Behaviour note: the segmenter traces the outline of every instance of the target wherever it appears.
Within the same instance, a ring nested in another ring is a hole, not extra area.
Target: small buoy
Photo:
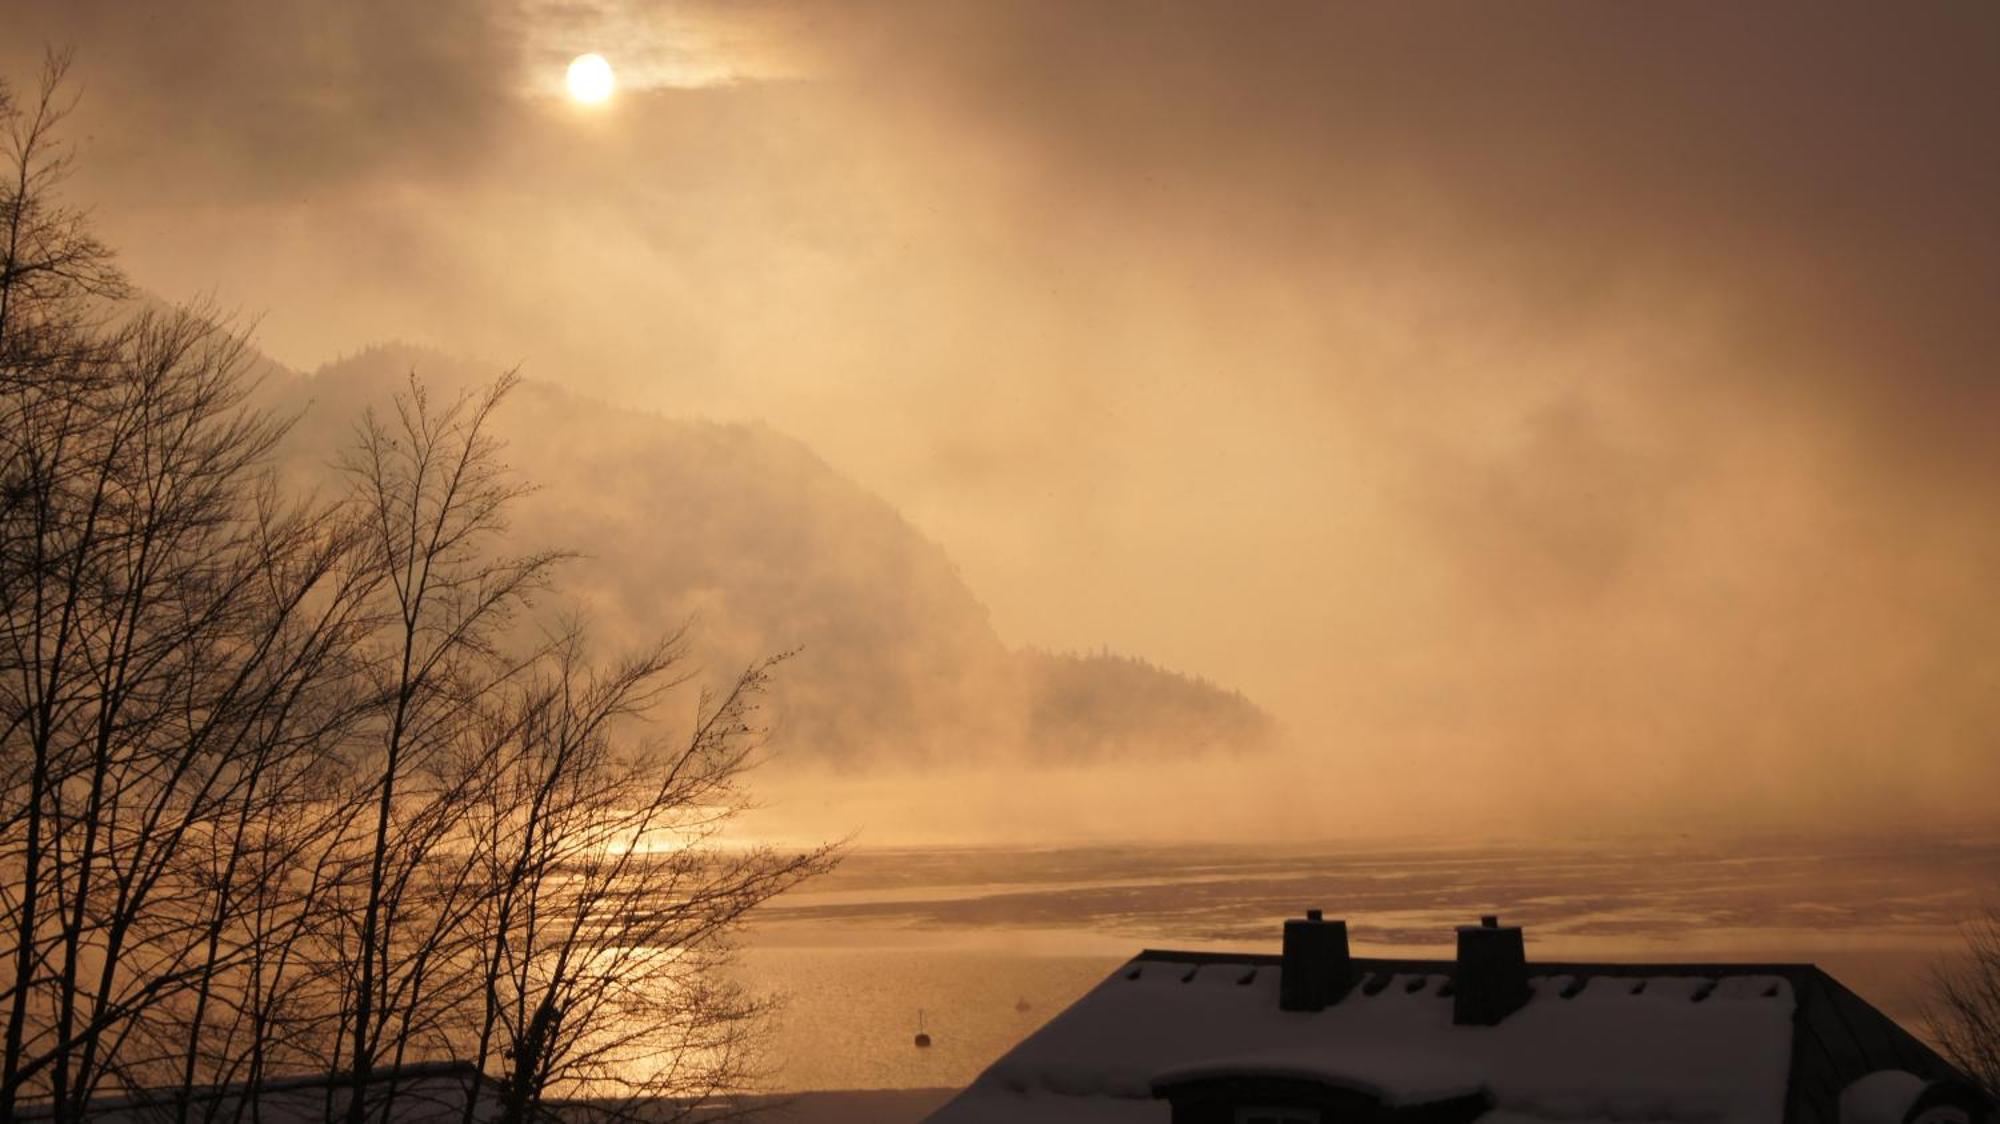
[[[914,1040],[914,1045],[919,1048],[929,1048],[932,1044],[932,1038],[924,1031],[924,1011],[919,1009],[919,1028]]]
[[[915,1046],[922,1048],[926,1048],[932,1045],[931,1037],[926,1033],[919,1032],[914,1039]]]

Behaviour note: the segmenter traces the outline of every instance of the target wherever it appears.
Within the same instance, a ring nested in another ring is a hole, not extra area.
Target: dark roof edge
[[[1646,963],[1580,961],[1541,961],[1530,959],[1527,966],[1530,975],[1575,974],[1584,973],[1619,976],[1658,975],[1777,975],[1789,977],[1821,971],[1810,963],[1764,963],[1694,962]],[[1283,962],[1278,954],[1178,950],[1146,948],[1131,959],[1198,964],[1232,964],[1277,965]],[[1364,971],[1448,974],[1455,969],[1455,961],[1448,959],[1352,957],[1351,964]]]

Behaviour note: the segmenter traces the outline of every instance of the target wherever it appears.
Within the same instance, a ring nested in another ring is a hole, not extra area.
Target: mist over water
[[[1313,907],[1347,920],[1357,955],[1451,959],[1454,927],[1493,912],[1525,928],[1530,961],[1815,963],[1911,1028],[1919,1028],[1924,973],[1959,946],[1959,923],[1987,902],[2000,879],[2000,838],[1874,840],[1824,846],[1794,838],[1746,839],[1723,845],[1691,839],[1626,836],[1561,843],[1410,843],[1340,846],[1137,846],[859,850],[832,877],[783,901],[761,919],[740,974],[750,985],[789,997],[776,1045],[777,1087],[800,1089],[958,1086],[1142,948],[1276,953],[1282,919]],[[936,1044],[930,1051],[911,1047],[919,1007]]]

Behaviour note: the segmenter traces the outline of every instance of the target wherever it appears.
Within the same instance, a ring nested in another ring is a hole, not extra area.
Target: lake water
[[[1594,840],[1565,844],[1417,844],[1307,848],[1238,846],[857,851],[832,876],[769,907],[750,939],[741,972],[752,988],[785,996],[785,1012],[771,1043],[770,1088],[789,1090],[959,1086],[1142,947],[1276,952],[1282,919],[1314,906],[1347,920],[1359,955],[1452,956],[1453,927],[1490,912],[1525,926],[1530,958],[1662,961],[1800,961],[1817,963],[1914,1029],[1927,967],[1957,947],[1959,923],[2000,899],[2000,839],[1857,842],[1833,847],[1779,839],[1719,845],[1683,840]],[[926,1051],[912,1046],[920,1008],[935,1045]]]

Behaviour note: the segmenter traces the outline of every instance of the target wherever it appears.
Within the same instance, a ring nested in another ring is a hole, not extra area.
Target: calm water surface
[[[1348,920],[1359,954],[1450,957],[1453,927],[1490,912],[1525,926],[1531,959],[1806,961],[1819,964],[1913,1027],[1926,968],[1956,945],[1958,924],[2000,896],[2000,839],[1856,843],[1831,848],[1781,840],[1713,846],[1678,840],[1525,845],[1268,848],[1237,846],[1043,849],[861,850],[834,875],[772,907],[750,940],[741,971],[751,987],[785,996],[785,1014],[772,1045],[773,1089],[906,1088],[962,1084],[1138,949],[1148,947],[1276,952],[1280,921],[1313,906]],[[912,1046],[920,1008],[935,1045],[926,1051]]]

